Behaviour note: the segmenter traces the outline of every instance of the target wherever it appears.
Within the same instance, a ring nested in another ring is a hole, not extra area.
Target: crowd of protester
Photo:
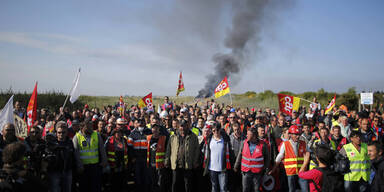
[[[336,106],[326,115],[324,109],[315,99],[308,107],[303,106],[289,116],[268,108],[236,108],[217,103],[213,100],[206,101],[203,105],[174,104],[166,97],[158,112],[133,105],[120,110],[118,105],[105,107],[101,110],[97,108],[90,109],[86,104],[83,109],[71,111],[67,108],[61,108],[56,113],[43,108],[39,111],[34,126],[30,128],[27,138],[16,137],[14,124],[4,125],[0,139],[1,168],[0,177],[0,191],[93,191],[135,191],[142,192],[157,191],[161,192],[204,191],[245,191],[330,191],[384,191],[383,120],[384,114],[381,108],[359,112]],[[26,115],[20,102],[16,102],[14,113],[22,118]]]

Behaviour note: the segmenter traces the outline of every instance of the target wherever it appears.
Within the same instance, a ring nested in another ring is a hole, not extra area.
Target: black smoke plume
[[[265,16],[271,12],[273,6],[269,6],[273,3],[280,3],[283,1],[273,0],[233,0],[233,10],[234,14],[232,20],[232,25],[230,30],[225,39],[225,47],[230,49],[229,53],[223,54],[218,53],[213,56],[213,61],[215,64],[214,73],[207,76],[207,81],[203,89],[198,92],[197,98],[206,98],[212,96],[216,87],[221,80],[226,76],[229,78],[240,73],[246,66],[247,54],[247,43],[251,40],[252,44],[250,47],[257,49],[261,40],[261,34],[263,27]],[[234,86],[233,81],[229,85]]]

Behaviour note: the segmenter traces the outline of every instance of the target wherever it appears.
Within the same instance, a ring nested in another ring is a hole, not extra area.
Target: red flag
[[[182,72],[180,72],[179,79],[178,87],[176,95],[177,97],[179,94],[179,93],[185,90],[184,87],[183,81],[182,78]]]
[[[300,98],[283,94],[278,94],[279,106],[280,112],[284,113],[288,115],[292,115],[293,110],[298,110],[300,103]]]
[[[153,110],[152,95],[152,92],[150,93],[141,99],[140,99],[138,103],[139,105],[139,107],[147,107],[149,111],[150,110],[154,111]]]
[[[28,134],[30,130],[30,129],[33,125],[34,121],[36,120],[36,116],[37,112],[36,113],[37,105],[37,82],[36,82],[33,93],[32,93],[27,109],[27,120]]]

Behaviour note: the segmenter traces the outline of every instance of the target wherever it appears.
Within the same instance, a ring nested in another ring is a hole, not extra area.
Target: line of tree
[[[294,96],[302,98],[311,101],[315,96],[324,109],[334,96],[336,93],[336,105],[339,106],[343,104],[349,108],[347,109],[354,110],[358,110],[359,96],[357,92],[355,87],[351,87],[344,93],[327,92],[322,88],[315,92],[306,92],[297,94],[287,91],[282,91],[278,93],[280,93]],[[277,94],[270,90],[265,91],[260,93],[249,91],[241,95],[250,98],[256,98],[261,100],[265,100],[271,98],[276,98],[277,103]],[[374,101],[373,108],[379,108],[380,104],[384,104],[384,93],[377,90],[374,94]],[[302,102],[302,106],[303,104],[305,102]]]
[[[38,93],[37,98],[37,107],[38,109],[45,108],[52,112],[54,111],[58,112],[59,109],[63,104],[66,98],[66,96],[64,93],[56,91],[47,91],[49,92]],[[3,91],[0,92],[0,108],[2,108],[13,94],[14,96],[14,102],[19,101],[22,107],[26,109],[30,99],[32,93],[22,92],[15,92],[10,89],[9,90]],[[76,109],[81,107],[85,105],[80,101],[76,101],[73,105],[71,105],[68,99],[68,104],[67,106],[71,108],[76,108]]]
[[[57,111],[64,103],[66,96],[64,93],[57,91],[47,91],[49,92],[38,93],[37,99],[38,109],[45,108],[49,109],[51,111]],[[234,100],[242,100],[246,99],[248,103],[264,101],[268,101],[273,106],[268,106],[273,108],[278,107],[277,94],[270,90],[266,90],[266,91],[258,93],[251,91],[249,91],[243,94],[234,94]],[[334,92],[327,92],[323,89],[320,89],[316,92],[306,92],[297,94],[287,91],[282,91],[278,93],[296,96],[308,100],[312,101],[313,97],[317,98],[324,109],[335,94]],[[104,97],[88,96],[83,95],[73,104],[68,102],[67,106],[71,109],[78,109],[83,107],[86,103],[93,107],[94,103],[98,102],[98,104],[113,105],[119,101],[117,97],[111,100]],[[342,104],[346,105],[351,110],[358,110],[359,95],[354,87],[348,89],[345,93],[336,93],[336,105],[338,106]],[[10,97],[14,94],[14,102],[17,101],[21,102],[21,106],[26,108],[32,93],[22,92],[15,92],[10,89],[5,91],[0,91],[0,109],[4,106]],[[382,102],[384,104],[384,92],[374,92],[374,103],[373,108],[378,108]],[[136,104],[137,98],[129,97],[130,104]],[[304,101],[300,105],[307,105]],[[128,100],[125,96],[125,101]],[[105,100],[109,102],[102,102]]]

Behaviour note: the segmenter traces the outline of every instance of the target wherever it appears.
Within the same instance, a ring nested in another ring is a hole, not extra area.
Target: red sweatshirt
[[[322,176],[323,176],[322,172],[316,169],[314,169],[307,171],[303,172],[299,172],[299,174],[298,176],[303,179],[308,180],[308,181],[310,188],[310,192],[317,192],[317,191],[312,181],[309,180],[313,180],[316,184],[316,185],[320,190],[321,192],[322,180]]]

